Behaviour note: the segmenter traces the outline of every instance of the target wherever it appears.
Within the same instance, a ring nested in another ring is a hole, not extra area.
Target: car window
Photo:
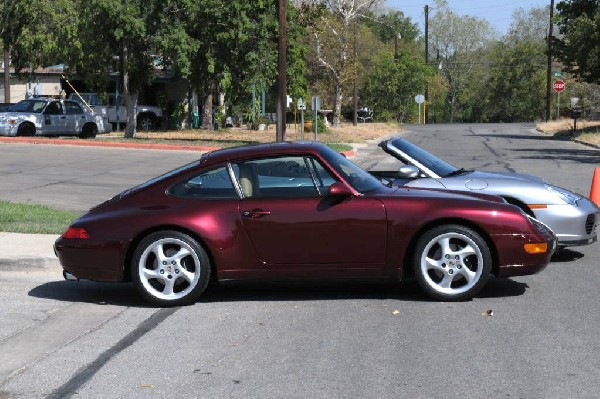
[[[321,154],[326,161],[342,176],[344,180],[360,193],[365,193],[380,188],[383,184],[376,178],[364,170],[329,147],[325,147],[321,150]]]
[[[169,189],[170,194],[177,197],[189,198],[216,199],[239,198],[229,175],[227,168],[224,166],[218,168],[203,172],[176,184]]]
[[[299,156],[282,156],[251,160],[233,164],[233,171],[245,197],[282,198],[318,197],[326,194],[328,188],[335,180],[331,173],[317,160],[310,157]]]
[[[84,113],[83,109],[76,102],[70,101],[65,101],[64,104],[66,111],[67,114],[80,114]]]
[[[108,97],[108,101],[110,106],[116,106],[117,104],[117,97],[118,99],[118,105],[121,106],[125,106],[125,100],[123,96],[122,95],[116,96],[114,94],[110,94]]]
[[[63,109],[61,103],[57,101],[51,101],[48,105],[44,111],[44,114],[49,115],[63,114]]]
[[[41,113],[44,109],[47,103],[46,101],[36,100],[23,100],[11,106],[10,109],[11,112],[24,112]]]

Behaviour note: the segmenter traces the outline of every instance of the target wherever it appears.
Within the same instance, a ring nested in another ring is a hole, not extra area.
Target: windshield
[[[323,157],[331,166],[339,174],[355,189],[360,193],[364,193],[382,187],[382,183],[373,176],[329,147],[324,147],[321,153]]]
[[[419,163],[414,165],[420,168],[424,167],[430,170],[440,177],[443,177],[451,174],[457,171],[458,169],[432,154],[421,148],[403,139],[394,139],[391,143],[394,148],[405,154],[413,160]],[[403,159],[403,162],[412,164],[414,163],[407,159]]]
[[[7,111],[14,112],[22,112],[37,113],[41,113],[46,105],[48,101],[44,101],[32,99],[33,100],[24,100],[17,103],[9,107]]]

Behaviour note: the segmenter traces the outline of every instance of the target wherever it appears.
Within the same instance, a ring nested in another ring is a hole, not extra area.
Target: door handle
[[[269,211],[265,211],[258,209],[253,209],[255,210],[247,211],[243,211],[242,213],[243,217],[250,218],[259,218],[270,215],[272,213]]]

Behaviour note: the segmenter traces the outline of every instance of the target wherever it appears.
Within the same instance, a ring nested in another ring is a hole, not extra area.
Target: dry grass
[[[151,142],[172,142],[203,145],[209,145],[221,147],[249,143],[275,142],[276,136],[275,126],[271,125],[268,130],[263,131],[249,130],[241,128],[231,128],[215,131],[201,130],[197,129],[176,131],[137,132],[135,139]],[[402,130],[397,124],[375,123],[360,124],[354,127],[351,123],[344,123],[337,127],[330,127],[326,133],[318,134],[318,141],[326,143],[363,143],[367,141],[380,138]],[[297,140],[301,138],[298,126],[288,125],[286,132],[286,140]],[[109,134],[98,136],[98,139],[104,139],[114,141],[125,140],[123,132],[114,132]],[[304,132],[304,139],[313,140],[313,132]]]
[[[573,135],[574,124],[573,119],[562,119],[558,121],[542,122],[537,124],[537,128],[539,131],[559,137],[566,137],[564,138],[576,137],[580,140],[594,144],[600,145],[600,121],[585,121],[587,120],[577,121],[577,133]]]

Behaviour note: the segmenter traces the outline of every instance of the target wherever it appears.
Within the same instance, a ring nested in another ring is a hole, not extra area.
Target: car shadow
[[[567,248],[563,248],[553,254],[551,258],[551,263],[571,262],[580,259],[584,257],[584,254],[580,252]]]
[[[30,290],[28,294],[32,297],[62,301],[106,305],[113,305],[131,307],[153,307],[138,295],[131,283],[104,283],[82,280],[78,281],[57,281],[44,283]]]
[[[403,302],[439,302],[427,296],[420,288],[415,279],[401,282],[327,280],[323,281],[281,281],[273,282],[233,281],[210,285],[196,303],[242,302],[253,301],[269,302],[292,301],[349,300],[373,299],[386,300],[395,300]],[[82,280],[77,282],[61,281],[44,283],[30,290],[29,295],[33,297],[60,301],[147,308],[153,306],[142,299],[131,283],[102,283]],[[499,298],[523,295],[528,285],[508,279],[498,279],[493,277],[475,298]]]

